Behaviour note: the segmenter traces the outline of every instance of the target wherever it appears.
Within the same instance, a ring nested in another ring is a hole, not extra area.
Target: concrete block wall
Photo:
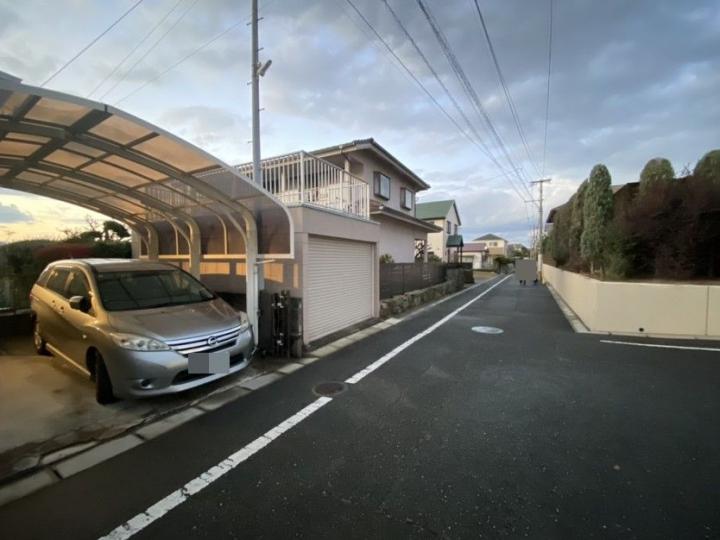
[[[543,277],[591,331],[623,334],[697,338],[720,338],[720,285],[700,285],[676,283],[611,282],[594,279],[543,264]]]

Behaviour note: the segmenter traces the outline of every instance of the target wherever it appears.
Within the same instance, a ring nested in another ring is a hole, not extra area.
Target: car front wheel
[[[114,395],[111,380],[103,359],[100,353],[96,353],[95,364],[95,370],[94,374],[95,378],[96,394],[96,399],[98,403],[103,405],[112,403],[117,400]]]
[[[38,355],[49,355],[48,351],[46,347],[46,343],[42,335],[40,326],[39,321],[35,320],[33,327],[33,341],[34,347]]]

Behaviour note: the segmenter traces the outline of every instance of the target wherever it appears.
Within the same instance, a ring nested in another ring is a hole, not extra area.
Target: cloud
[[[715,0],[697,0],[691,8],[674,0],[606,1],[555,2],[553,60],[546,171],[554,180],[547,188],[547,209],[564,201],[598,161],[607,164],[616,184],[636,179],[646,160],[659,155],[669,158],[677,170],[694,162],[717,141],[720,112],[720,6]],[[261,3],[261,58],[274,63],[261,83],[263,154],[270,155],[325,146],[372,136],[434,187],[422,199],[456,197],[468,234],[491,232],[525,235],[529,229],[526,205],[499,172],[498,167],[465,139],[406,74],[345,2],[333,0],[266,0]],[[180,135],[231,163],[249,158],[249,28],[243,24],[121,104],[123,108]],[[122,2],[45,2],[30,0],[0,7],[0,68],[37,83],[80,49],[128,7]],[[534,161],[541,166],[544,136],[548,29],[548,2],[505,1],[480,3]],[[513,160],[527,172],[525,181],[538,175],[527,157],[501,90],[476,14],[469,2],[427,2]],[[157,75],[232,24],[249,18],[248,5],[231,0],[198,1],[188,15],[109,97],[111,102]],[[143,4],[49,86],[83,95],[91,90],[175,3],[169,1]],[[432,65],[504,169],[510,166],[471,105],[415,1],[388,0]],[[461,125],[465,123],[385,7],[375,0],[356,0],[358,8],[417,77]],[[134,61],[172,22],[183,7],[138,51]]]
[[[12,223],[29,222],[33,221],[33,217],[28,213],[22,211],[14,204],[6,205],[0,202],[0,223],[8,224]]]

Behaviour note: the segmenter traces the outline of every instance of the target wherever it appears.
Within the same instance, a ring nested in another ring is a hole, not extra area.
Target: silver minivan
[[[250,360],[254,351],[254,338],[246,314],[237,311],[186,272],[172,265],[155,262],[123,259],[79,259],[52,262],[42,273],[31,291],[30,297],[34,323],[33,339],[36,350],[42,354],[48,352],[69,362],[95,381],[98,403],[110,403],[117,397],[134,398],[178,392],[198,386],[243,369]],[[229,371],[222,373],[198,373],[188,369],[188,356],[192,353],[213,353],[219,351],[230,354]]]

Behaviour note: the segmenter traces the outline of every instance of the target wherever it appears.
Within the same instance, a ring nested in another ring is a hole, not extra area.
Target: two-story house
[[[429,241],[429,237],[439,233],[439,227],[416,216],[416,194],[431,187],[409,168],[373,139],[369,138],[313,151],[310,154],[328,161],[342,168],[353,176],[361,179],[370,186],[370,218],[381,225],[378,246],[379,256],[389,255],[394,262],[412,262],[416,260],[416,245],[425,246]]]
[[[503,238],[491,233],[475,238],[472,242],[481,242],[485,244],[488,251],[488,261],[494,264],[495,259],[498,257],[509,257],[509,243]]]
[[[457,247],[462,240],[458,232],[458,228],[462,225],[457,206],[454,200],[445,200],[417,204],[417,217],[442,229],[428,235],[428,251],[439,258],[444,262],[452,262]]]

